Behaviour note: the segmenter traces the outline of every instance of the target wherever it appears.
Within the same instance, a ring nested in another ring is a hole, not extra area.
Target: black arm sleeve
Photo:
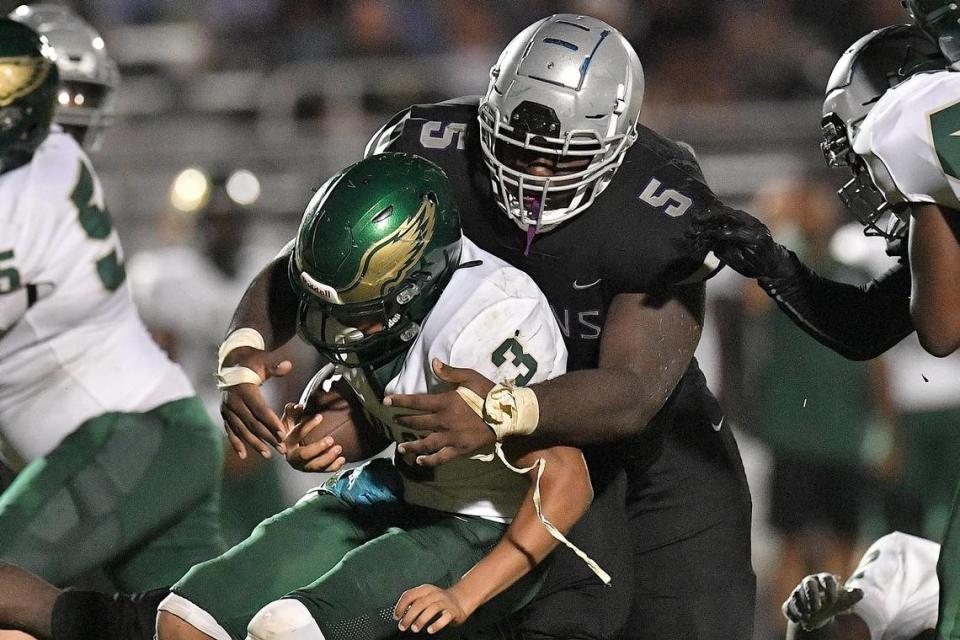
[[[760,286],[798,326],[818,341],[846,358],[853,360],[866,360],[877,357],[914,331],[909,312],[911,284],[909,266],[901,262],[879,277],[862,286],[851,285],[826,279],[813,272],[791,252],[794,272],[788,277],[776,279],[759,279]]]

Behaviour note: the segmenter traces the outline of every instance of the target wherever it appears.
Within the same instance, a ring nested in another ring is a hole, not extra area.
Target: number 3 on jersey
[[[96,201],[93,177],[86,163],[81,161],[78,181],[71,195],[71,200],[78,210],[79,222],[89,238],[93,240],[107,240],[112,234],[112,221],[107,210]],[[119,248],[114,242],[112,249],[95,263],[97,274],[103,285],[108,291],[114,291],[124,282],[126,274],[124,265],[119,255]]]
[[[523,346],[514,338],[507,338],[493,353],[491,359],[494,365],[499,367],[506,363],[508,354],[509,354],[513,365],[518,371],[523,370],[523,372],[515,378],[514,383],[517,386],[524,386],[532,379],[536,372],[538,367],[538,363],[534,357],[524,351]]]

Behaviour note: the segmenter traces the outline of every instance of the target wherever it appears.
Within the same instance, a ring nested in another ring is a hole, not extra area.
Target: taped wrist
[[[517,387],[507,383],[495,385],[484,399],[468,388],[461,386],[456,389],[458,393],[470,407],[495,433],[498,441],[513,435],[530,435],[536,430],[539,420],[539,406],[535,391],[526,387]]]
[[[251,347],[261,351],[265,351],[265,343],[263,337],[257,330],[250,328],[242,328],[234,331],[227,337],[218,349],[217,388],[222,389],[247,383],[259,386],[264,382],[258,374],[246,366],[236,366],[224,367],[223,363],[229,353],[240,347]]]

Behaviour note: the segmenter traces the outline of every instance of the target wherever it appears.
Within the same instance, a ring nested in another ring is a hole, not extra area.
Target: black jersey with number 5
[[[453,184],[465,235],[485,250],[530,274],[545,294],[558,318],[569,353],[568,369],[597,368],[600,340],[609,304],[620,293],[656,293],[674,284],[706,279],[715,270],[687,236],[691,215],[714,199],[693,156],[686,148],[643,127],[611,182],[589,208],[550,231],[536,236],[526,254],[526,234],[498,206],[482,156],[477,118],[478,98],[464,98],[431,105],[416,105],[397,115],[369,142],[367,154],[395,151],[419,155],[441,166]],[[718,409],[694,360],[658,420],[682,399],[685,414],[691,411],[703,420],[718,419]]]

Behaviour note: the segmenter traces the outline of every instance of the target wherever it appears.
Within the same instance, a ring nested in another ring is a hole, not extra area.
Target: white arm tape
[[[218,351],[218,368],[216,376],[218,382],[217,387],[221,389],[243,384],[261,385],[263,381],[257,373],[248,367],[240,366],[223,367],[223,363],[229,353],[234,350],[241,347],[251,347],[263,351],[265,350],[265,343],[263,337],[257,330],[250,328],[242,328],[234,331],[224,340]]]
[[[456,390],[472,410],[474,410],[495,433],[499,442],[511,435],[523,436],[532,434],[536,430],[539,420],[539,406],[535,391],[525,387],[516,387],[508,383],[495,385],[484,399],[470,389],[460,386]]]

